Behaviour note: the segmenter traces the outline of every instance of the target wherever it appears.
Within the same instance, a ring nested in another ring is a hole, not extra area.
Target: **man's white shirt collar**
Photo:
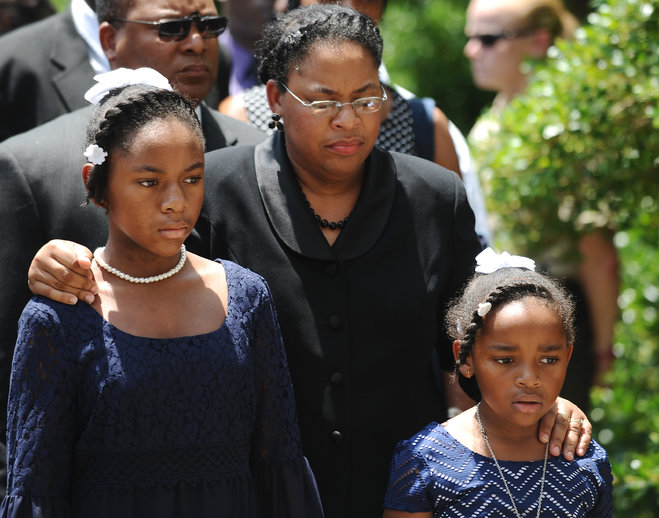
[[[76,30],[80,36],[85,42],[87,47],[90,64],[96,74],[102,73],[110,71],[110,66],[101,46],[99,36],[99,24],[96,14],[86,2],[85,0],[71,0],[71,11],[74,24]]]

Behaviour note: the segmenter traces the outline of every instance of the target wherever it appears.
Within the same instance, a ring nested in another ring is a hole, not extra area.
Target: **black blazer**
[[[65,12],[50,16],[42,20],[14,30],[0,37],[0,141],[35,127],[60,115],[87,106],[83,95],[94,83],[93,79],[94,73],[90,65],[86,45],[75,29],[69,6]]]
[[[2,431],[0,442],[4,442],[4,426],[10,369],[16,337],[18,317],[31,295],[27,285],[27,272],[32,259],[41,246],[51,239],[59,238],[76,241],[93,249],[106,243],[108,225],[105,212],[92,204],[82,207],[85,197],[81,175],[86,127],[93,108],[89,106],[65,115],[27,132],[0,143],[0,242],[4,243],[0,248],[0,426]],[[255,144],[267,136],[249,125],[202,106],[202,124],[208,150],[237,145]],[[194,235],[191,249],[195,250]]]
[[[350,219],[333,246],[329,246],[309,212],[280,141],[279,134],[257,146],[222,150],[207,154],[206,204],[198,227],[203,243],[210,243],[209,257],[226,257],[264,276],[271,288],[282,331],[295,391],[304,451],[316,476],[327,518],[381,517],[390,460],[395,444],[419,431],[428,421],[445,419],[445,396],[437,390],[431,367],[432,351],[437,350],[445,368],[452,368],[451,346],[443,330],[444,307],[473,272],[475,256],[481,248],[474,230],[474,217],[466,199],[464,187],[456,174],[428,161],[411,156],[373,150],[367,162],[366,181]]]

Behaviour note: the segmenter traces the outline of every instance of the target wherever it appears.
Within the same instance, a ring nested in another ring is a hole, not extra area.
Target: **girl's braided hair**
[[[280,15],[266,27],[263,36],[257,45],[258,69],[258,77],[264,85],[270,79],[276,80],[279,84],[286,83],[291,69],[303,61],[314,43],[324,43],[353,42],[359,44],[369,52],[377,69],[381,64],[383,43],[378,28],[369,17],[354,9],[333,4],[323,4],[299,8]]]
[[[112,89],[97,105],[87,127],[86,145],[96,144],[108,153],[107,159],[101,165],[95,165],[88,176],[85,184],[86,192],[86,204],[92,199],[102,205],[107,187],[109,168],[112,161],[112,150],[118,149],[125,153],[129,152],[136,133],[148,123],[158,120],[179,120],[195,134],[203,149],[206,144],[201,127],[193,106],[186,98],[176,92],[143,85],[136,85]]]
[[[446,315],[446,325],[449,336],[460,343],[458,359],[456,363],[456,371],[460,385],[473,398],[479,401],[480,395],[475,378],[466,378],[459,372],[459,367],[471,353],[479,332],[483,327],[486,316],[479,315],[479,304],[490,303],[491,307],[487,314],[508,303],[528,297],[533,297],[543,302],[557,313],[562,323],[567,342],[574,342],[575,331],[574,324],[574,301],[565,289],[556,281],[538,272],[520,268],[502,268],[494,272],[487,274],[476,273],[467,284],[461,296],[452,302]]]

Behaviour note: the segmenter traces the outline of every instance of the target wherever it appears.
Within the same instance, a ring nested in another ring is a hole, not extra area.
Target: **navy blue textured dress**
[[[228,261],[222,261],[226,272],[229,299],[226,320],[218,330],[198,336],[164,339],[136,337],[117,329],[86,304],[71,306],[33,297],[22,314],[13,365],[8,416],[8,492],[2,504],[2,516],[67,517],[77,516],[110,517],[295,517],[322,516],[315,480],[301,451],[292,387],[280,333],[267,285],[261,277]]]
[[[385,498],[384,508],[409,512],[432,512],[433,517],[473,518],[480,517],[513,517],[514,513],[511,503],[493,459],[473,452],[458,441],[437,423],[431,423],[410,439],[399,443],[393,456],[389,485]],[[607,518],[612,516],[612,480],[611,469],[607,454],[596,441],[592,441],[585,455],[569,462],[562,458],[549,456],[540,517],[544,518],[587,517]],[[502,470],[521,517],[536,517],[544,460],[523,462],[519,461],[499,461]]]

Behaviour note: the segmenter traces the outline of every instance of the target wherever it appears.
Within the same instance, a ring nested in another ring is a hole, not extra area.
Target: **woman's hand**
[[[562,452],[565,460],[573,460],[575,452],[579,456],[583,456],[586,452],[592,436],[592,426],[585,414],[575,405],[569,401],[558,397],[551,410],[540,421],[539,440],[545,444],[549,439],[551,434],[550,453],[554,456],[558,456]]]
[[[28,273],[28,285],[33,294],[40,295],[59,302],[73,305],[80,299],[90,304],[94,302],[95,295],[98,291],[91,270],[92,252],[85,247],[71,241],[57,240],[51,240],[38,251],[31,264]]]

